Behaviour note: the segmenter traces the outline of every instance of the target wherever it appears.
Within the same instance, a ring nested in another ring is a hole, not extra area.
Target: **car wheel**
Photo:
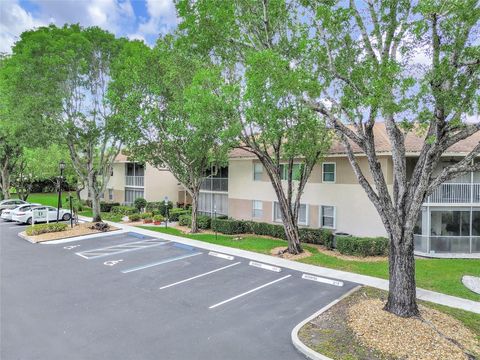
[[[65,221],[69,221],[71,219],[71,215],[68,213],[67,213],[63,215],[62,220]]]
[[[27,220],[27,224],[32,225],[32,218],[28,218]]]

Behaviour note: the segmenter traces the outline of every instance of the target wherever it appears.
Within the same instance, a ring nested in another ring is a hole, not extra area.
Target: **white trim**
[[[336,211],[336,207],[337,206],[324,204],[319,206],[319,227],[324,229],[328,229],[335,230],[337,227],[336,223],[337,217]],[[323,215],[323,207],[332,207],[333,209],[333,227],[325,226],[323,226],[323,221],[322,223]]]
[[[322,183],[336,183],[336,162],[323,162],[321,167],[322,173],[321,171]],[[324,165],[334,165],[334,180],[332,181],[325,181],[324,178],[325,171],[324,170]]]
[[[307,226],[309,225],[309,204],[305,203],[300,203],[300,206],[304,205],[306,208],[306,217],[305,222],[301,222],[299,218],[298,220],[298,225]],[[275,219],[275,203],[279,204],[278,200],[276,201],[272,201],[272,222],[277,223],[283,223],[283,220],[281,219]]]

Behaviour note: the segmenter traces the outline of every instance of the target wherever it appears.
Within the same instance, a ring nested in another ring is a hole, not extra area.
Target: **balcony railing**
[[[126,176],[125,180],[126,186],[143,187],[144,187],[144,176]]]
[[[442,183],[427,199],[426,203],[443,203],[447,204],[470,203],[480,203],[480,183]]]
[[[418,235],[414,235],[414,247],[416,252],[425,253],[453,253],[451,254],[460,253],[467,254],[480,253],[480,236],[438,236]]]
[[[228,190],[228,178],[206,178],[203,182],[200,188],[201,190],[208,191],[212,191],[227,192]]]

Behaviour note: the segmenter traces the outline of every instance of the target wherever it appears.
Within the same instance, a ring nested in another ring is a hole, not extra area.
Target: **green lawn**
[[[480,260],[458,259],[416,259],[417,286],[423,288],[480,302],[480,295],[476,294],[465,288],[461,282],[461,277],[466,274],[480,277]],[[182,233],[178,229],[141,226],[143,228],[163,233],[181,236],[202,241],[266,254],[270,254],[270,250],[279,246],[286,246],[286,242],[282,240],[263,238],[252,236],[246,236],[239,240],[234,240],[234,236],[219,235],[203,234],[188,235]],[[311,252],[312,256],[298,261],[309,264],[357,273],[387,279],[388,275],[388,265],[386,261],[374,262],[365,262],[339,259],[319,252],[315,247],[304,246]]]
[[[39,203],[43,205],[57,207],[58,199],[58,193],[33,193],[28,196],[27,201],[31,203]],[[63,194],[62,195],[62,206],[65,206],[69,203],[67,202],[68,196],[68,192],[67,195]],[[16,194],[12,194],[12,198],[17,198]]]
[[[102,220],[110,221],[115,222],[119,222],[121,221],[123,216],[118,214],[114,214],[109,212],[101,212],[101,216]],[[93,213],[91,209],[87,209],[79,212],[79,215],[89,217],[93,217]]]

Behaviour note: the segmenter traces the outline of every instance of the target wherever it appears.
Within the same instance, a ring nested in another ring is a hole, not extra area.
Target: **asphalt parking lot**
[[[0,256],[1,266],[0,321],[1,359],[163,359],[304,359],[291,344],[290,333],[296,324],[354,287],[354,283],[321,283],[305,274],[284,268],[277,268],[254,262],[249,259],[230,256],[165,240],[160,237],[143,237],[132,232],[55,245],[32,244],[18,237],[21,227],[11,223],[0,223]]]

